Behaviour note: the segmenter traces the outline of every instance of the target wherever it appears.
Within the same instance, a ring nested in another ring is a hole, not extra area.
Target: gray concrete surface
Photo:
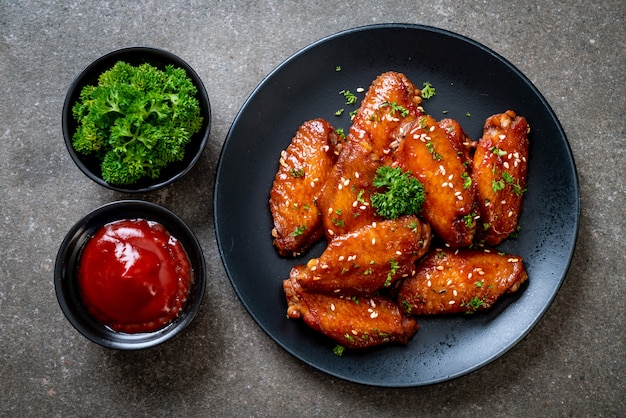
[[[626,128],[624,121],[626,106],[626,2],[614,0],[592,2],[564,0],[501,2],[451,0],[306,2],[208,1],[0,1],[0,186],[3,194],[0,204],[0,416],[442,416],[492,416],[609,417],[626,416],[625,286]],[[384,22],[420,23],[448,29],[473,38],[506,57],[533,81],[552,106],[567,133],[577,165],[581,191],[581,217],[579,238],[569,273],[554,303],[533,331],[502,358],[471,374],[439,385],[404,389],[386,389],[357,385],[330,377],[293,358],[270,339],[246,312],[232,289],[218,255],[212,218],[214,169],[227,131],[241,105],[264,76],[291,54],[322,37],[351,27]],[[168,206],[189,223],[201,241],[207,257],[209,279],[202,311],[185,333],[168,343],[146,352],[118,352],[99,347],[80,336],[63,317],[54,295],[53,266],[60,240],[77,219],[101,204],[126,197],[93,184],[73,164],[62,141],[61,110],[67,87],[85,65],[109,50],[128,45],[151,45],[169,50],[189,61],[205,82],[214,110],[212,137],[199,164],[186,178],[164,190],[141,197]]]

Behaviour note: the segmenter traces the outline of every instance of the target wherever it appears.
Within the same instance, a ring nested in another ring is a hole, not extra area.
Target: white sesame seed
[[[366,210],[367,206],[366,208],[366,205],[361,205],[359,208],[359,209],[364,210]]]
[[[441,265],[439,265],[435,268],[440,271],[444,270],[444,267]]]
[[[342,255],[341,255],[338,257],[338,261],[342,261],[346,258]]]
[[[370,306],[372,306],[372,308],[376,308],[376,304],[374,300],[372,299],[370,299]]]
[[[360,174],[359,172],[355,172],[354,174],[355,178],[358,178],[356,179],[360,178]]]
[[[456,297],[458,294],[457,290],[455,288],[453,291],[453,295]]]
[[[463,196],[459,195],[458,194],[457,198],[460,202],[461,201],[463,200]]]
[[[396,251],[395,254],[400,256],[401,254],[402,256],[402,252],[400,251]]]
[[[429,287],[430,288],[432,283],[431,282],[429,279],[427,282],[427,287]]]
[[[337,188],[339,189],[337,190],[342,190],[343,186],[341,183],[340,183]]]
[[[468,276],[467,274],[468,279],[471,279],[473,275],[471,272],[469,274],[468,272]]]
[[[373,246],[374,245],[376,244],[376,238],[372,238],[371,242]]]
[[[332,236],[333,234],[334,236],[334,231],[330,229],[329,230],[328,228],[327,233]]]
[[[447,187],[448,186],[448,182],[444,182],[443,184],[442,182],[442,187]]]
[[[503,161],[503,165],[507,170],[510,166],[509,164],[506,160],[504,163]]]
[[[506,135],[502,134],[500,134],[499,136],[499,140],[500,139],[502,140],[506,138]]]
[[[434,125],[430,127],[429,131],[432,132],[435,130],[435,126]]]
[[[373,319],[378,317],[378,313],[377,312],[373,312],[369,315],[371,316],[369,317]]]
[[[332,302],[330,306],[331,311],[335,311],[335,306]]]
[[[359,87],[355,90],[359,93],[361,93],[365,91],[363,87]]]
[[[450,300],[452,301],[447,302],[451,305],[455,304],[455,301],[454,300]]]
[[[372,227],[375,228],[377,227],[377,222],[374,221],[372,224]]]
[[[457,191],[453,194],[456,196],[457,196],[461,195],[461,191]]]
[[[448,180],[452,180],[454,176],[454,174],[450,174],[448,178]]]

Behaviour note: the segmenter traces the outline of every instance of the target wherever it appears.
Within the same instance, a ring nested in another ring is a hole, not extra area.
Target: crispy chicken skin
[[[489,246],[495,246],[499,244],[516,230],[522,207],[523,194],[526,187],[527,175],[527,163],[529,143],[528,139],[529,127],[525,119],[517,115],[510,110],[504,113],[493,115],[486,120],[482,137],[479,141],[473,160],[472,174],[472,181],[477,187],[477,200],[480,217],[480,238]]]
[[[343,149],[336,164],[329,175],[317,202],[321,214],[325,235],[329,242],[334,238],[369,224],[376,220],[382,220],[376,213],[370,202],[370,195],[376,191],[372,182],[380,163],[376,155],[372,152],[369,144],[364,142],[349,141],[343,145]]]
[[[369,141],[373,152],[382,159],[389,154],[397,135],[402,129],[402,125],[407,121],[415,118],[423,114],[421,106],[421,92],[404,74],[391,71],[380,75],[372,82],[354,118],[353,123],[349,131],[348,140]]]
[[[420,221],[416,216],[404,216],[395,220],[386,220],[372,223],[347,234],[342,235],[331,241],[320,257],[311,259],[306,265],[298,266],[292,269],[290,276],[307,291],[339,295],[358,295],[371,294],[388,287],[398,280],[413,275],[415,271],[415,261],[425,254],[429,246],[431,231],[429,225]]]
[[[286,297],[288,306],[287,315],[291,318],[302,318],[306,324],[315,330],[322,333],[348,349],[361,349],[393,342],[406,345],[410,337],[417,332],[419,326],[413,317],[402,314],[397,304],[391,299],[379,296],[345,297],[311,293],[304,291],[294,279],[288,279],[283,282],[283,287]]]
[[[335,163],[337,156],[339,141],[330,123],[322,119],[309,120],[301,125],[287,149],[281,153],[280,164],[271,189],[269,203],[274,225],[272,232],[274,244],[282,256],[292,256],[299,255],[323,236],[322,219],[315,203],[318,198],[327,177]]]
[[[454,251],[446,249],[429,252],[417,265],[417,273],[403,282],[398,293],[398,304],[404,312],[414,315],[422,315],[472,312],[489,308],[503,293],[516,291],[528,277],[521,257],[499,253],[495,250],[477,250],[465,249]]]
[[[473,240],[476,227],[476,214],[473,184],[469,184],[469,175],[461,157],[448,138],[446,132],[432,116],[425,115],[418,118],[394,153],[394,160],[403,170],[411,172],[424,186],[425,198],[422,209],[421,217],[431,224],[434,231],[445,243],[454,248],[469,246]]]

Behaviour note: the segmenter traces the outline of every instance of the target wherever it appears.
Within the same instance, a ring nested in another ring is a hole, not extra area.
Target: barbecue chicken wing
[[[298,266],[292,269],[290,277],[308,291],[313,292],[340,295],[357,295],[372,294],[391,285],[399,279],[413,275],[415,270],[415,261],[425,254],[429,246],[431,231],[429,225],[420,221],[416,216],[405,216],[394,220],[385,220],[376,222],[335,238],[328,246],[319,258],[313,258],[306,265]]]
[[[479,142],[474,156],[471,176],[473,182],[476,186],[478,207],[480,216],[479,239],[489,246],[495,246],[499,244],[516,230],[522,208],[523,194],[526,188],[527,174],[527,163],[529,143],[528,139],[529,127],[525,119],[517,115],[510,110],[505,113],[493,115],[486,120],[483,135]]]
[[[394,153],[394,160],[403,170],[411,172],[424,186],[425,198],[422,208],[421,217],[431,224],[434,231],[445,243],[454,248],[465,247],[472,243],[476,227],[477,212],[475,207],[474,188],[463,160],[448,138],[445,130],[429,114],[418,118],[411,128],[407,131],[406,136]]]
[[[288,305],[287,315],[291,318],[302,318],[306,324],[315,330],[324,334],[343,346],[350,349],[361,349],[393,342],[402,344],[406,344],[411,336],[417,332],[419,326],[415,319],[402,313],[394,300],[379,296],[343,297],[305,292],[294,279],[288,279],[282,282]]]
[[[372,182],[380,163],[377,156],[373,153],[369,144],[364,142],[348,141],[344,145],[338,160],[328,177],[317,202],[318,207],[322,217],[324,232],[328,241],[369,224],[376,220],[383,220],[376,213],[370,202],[370,197],[376,190]]]
[[[438,124],[446,133],[448,139],[453,147],[457,152],[462,162],[465,166],[470,167],[474,148],[475,148],[475,143],[465,132],[459,122],[450,118],[446,118],[439,121]]]
[[[403,281],[398,294],[398,304],[404,312],[414,315],[422,315],[465,312],[469,313],[489,308],[503,293],[516,291],[528,277],[521,258],[516,256],[499,253],[494,250],[473,250],[465,249],[454,251],[446,249],[433,251],[426,255],[417,265],[417,274]]]
[[[349,131],[348,140],[369,141],[373,153],[377,155],[382,159],[390,153],[398,134],[401,134],[403,124],[423,114],[421,106],[421,92],[404,74],[391,71],[380,75],[372,82],[354,118],[353,123]]]
[[[272,232],[274,244],[282,256],[292,256],[299,255],[323,236],[322,217],[315,205],[327,177],[335,163],[340,143],[338,138],[329,122],[321,119],[304,122],[298,130],[287,149],[281,153],[280,164],[271,189],[269,203],[274,225]]]

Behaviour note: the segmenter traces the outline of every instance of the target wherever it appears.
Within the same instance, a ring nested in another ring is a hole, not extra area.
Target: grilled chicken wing
[[[370,202],[370,196],[376,189],[372,183],[376,170],[380,165],[378,158],[371,150],[371,146],[364,142],[348,141],[344,145],[338,160],[328,177],[317,202],[321,215],[326,238],[330,241],[336,237],[355,230],[376,220],[382,220],[376,213]]]
[[[425,115],[418,118],[394,153],[394,160],[403,170],[411,172],[424,185],[425,199],[420,216],[430,223],[437,235],[453,248],[469,246],[472,242],[476,228],[476,217],[474,193],[474,187],[461,157],[448,138],[445,131],[432,116]]]
[[[468,313],[489,308],[503,293],[516,291],[528,277],[521,257],[499,253],[494,250],[474,250],[464,249],[455,251],[447,250],[432,251],[418,263],[416,275],[403,281],[398,294],[398,304],[404,312],[416,315],[468,312]]]
[[[480,237],[488,246],[494,246],[500,243],[516,230],[522,207],[523,194],[526,187],[527,163],[529,143],[528,139],[529,127],[525,119],[517,115],[510,110],[505,113],[493,115],[486,120],[483,135],[479,142],[473,159],[472,182],[476,185],[478,206],[481,219]]]
[[[355,349],[361,349],[392,342],[406,344],[411,336],[417,332],[419,326],[415,319],[403,314],[394,300],[379,296],[345,297],[310,293],[303,290],[299,284],[293,279],[288,279],[282,282],[288,305],[287,315],[291,318],[302,318],[307,325],[329,337],[346,348]]]
[[[290,276],[308,291],[331,294],[356,295],[371,294],[389,286],[400,279],[414,274],[416,260],[425,254],[429,246],[431,233],[429,225],[420,221],[416,216],[405,216],[394,220],[387,220],[376,222],[344,235],[338,237],[331,242],[319,258],[312,259],[305,265],[293,268]]]
[[[403,123],[424,114],[421,105],[421,92],[404,74],[390,71],[380,75],[372,82],[354,118],[353,123],[349,131],[348,140],[369,141],[373,152],[382,159],[390,153],[396,139],[396,135],[401,132]]]
[[[274,243],[281,255],[286,256],[299,255],[323,236],[322,220],[315,203],[318,198],[327,177],[335,163],[340,143],[338,138],[329,122],[321,119],[315,119],[304,123],[298,130],[287,149],[281,153],[280,163],[270,194],[269,202],[274,224],[272,232]]]
[[[461,162],[466,166],[470,166],[475,145],[474,141],[467,135],[458,121],[450,118],[446,118],[439,121],[438,124],[446,133],[448,139],[461,159]]]

